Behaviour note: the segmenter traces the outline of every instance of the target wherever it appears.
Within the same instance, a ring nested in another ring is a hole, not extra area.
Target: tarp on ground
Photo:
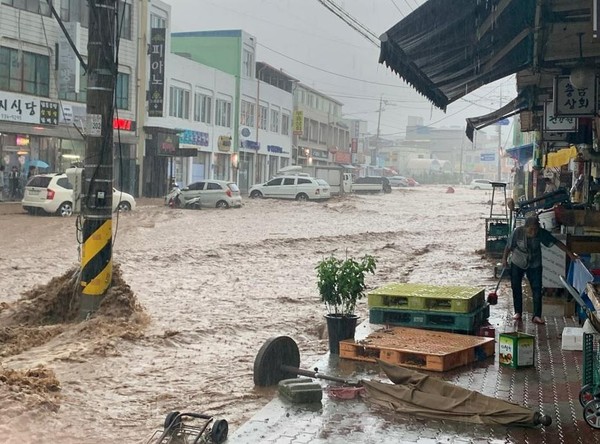
[[[429,0],[382,35],[379,63],[386,65],[443,111],[451,103],[482,86],[531,66],[533,58],[533,39],[536,5],[536,0]]]
[[[528,408],[502,400],[487,396],[475,391],[471,391],[419,372],[379,361],[381,367],[393,384],[371,381],[362,381],[367,393],[367,399],[373,403],[400,413],[410,414],[423,418],[431,418],[481,424],[534,426],[536,422],[536,417],[540,415]]]

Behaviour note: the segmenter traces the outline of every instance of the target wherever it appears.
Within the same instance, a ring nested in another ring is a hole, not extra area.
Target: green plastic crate
[[[473,333],[489,319],[490,311],[489,304],[486,304],[473,312],[466,314],[462,313],[427,311],[419,311],[401,310],[381,308],[371,308],[369,311],[369,319],[371,324],[385,324],[434,330]]]
[[[477,287],[453,286],[437,286],[422,284],[398,283],[391,283],[371,291],[368,295],[368,308],[390,308],[402,310],[423,311],[438,311],[458,313],[470,313],[485,305],[485,290]]]

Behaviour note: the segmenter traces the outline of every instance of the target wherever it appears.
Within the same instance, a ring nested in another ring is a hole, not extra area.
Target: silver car
[[[240,191],[237,184],[229,181],[217,180],[208,180],[208,179],[193,183],[182,189],[181,192],[185,201],[193,198],[200,197],[201,204],[203,208],[220,208],[241,207],[242,201]]]

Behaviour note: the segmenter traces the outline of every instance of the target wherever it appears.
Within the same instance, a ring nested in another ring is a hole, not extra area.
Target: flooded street
[[[318,260],[330,254],[356,256],[371,254],[379,260],[376,273],[367,280],[369,289],[393,281],[459,285],[494,286],[490,264],[482,255],[485,239],[483,218],[489,211],[490,192],[458,188],[454,194],[445,194],[446,186],[393,190],[392,194],[344,197],[323,203],[246,199],[242,209],[189,211],[141,203],[135,212],[119,216],[114,258],[126,283],[131,287],[148,318],[133,328],[103,323],[92,324],[83,335],[81,325],[59,324],[51,336],[39,335],[32,347],[0,354],[2,366],[8,369],[32,369],[39,365],[53,372],[60,385],[60,392],[13,389],[0,377],[0,441],[13,443],[46,442],[65,443],[144,443],[170,410],[197,411],[227,418],[232,432],[270,400],[274,393],[253,388],[252,369],[255,354],[265,340],[274,335],[291,335],[299,344],[303,367],[308,367],[327,351],[323,306],[318,297],[314,268]],[[0,312],[27,290],[65,273],[78,264],[75,218],[35,217],[20,215],[0,215],[3,247],[0,254]],[[367,319],[366,299],[358,303],[361,320]]]

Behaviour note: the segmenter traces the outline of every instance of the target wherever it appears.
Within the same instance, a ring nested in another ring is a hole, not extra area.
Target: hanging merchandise
[[[541,136],[540,132],[536,132],[535,135],[533,145],[533,168],[537,170],[542,168],[542,164],[543,158],[541,142]]]

